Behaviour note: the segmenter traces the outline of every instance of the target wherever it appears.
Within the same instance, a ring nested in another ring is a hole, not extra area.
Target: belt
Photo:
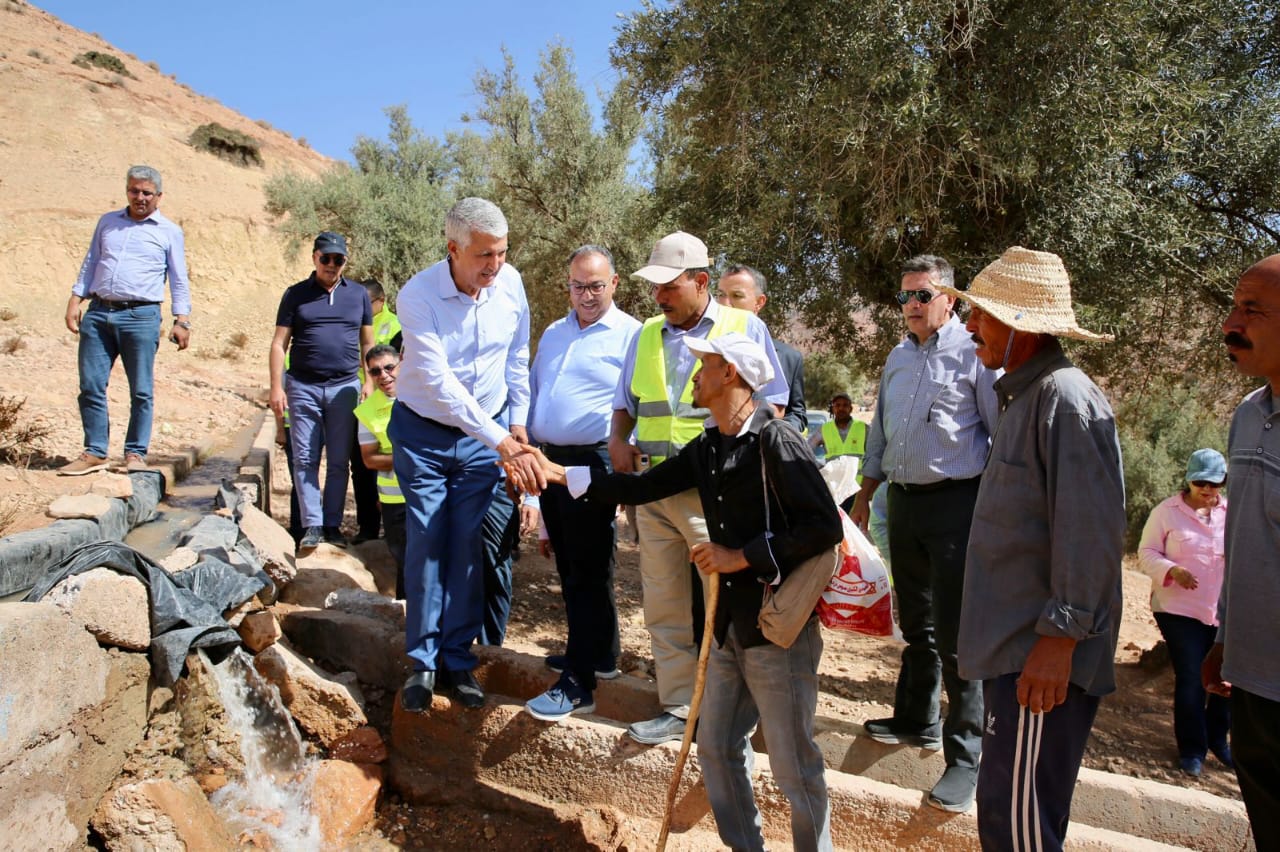
[[[420,420],[442,430],[460,437],[467,437],[467,433],[460,428],[442,423],[438,421],[420,414],[414,410],[411,406],[402,404],[397,402],[397,405]],[[508,406],[504,403],[497,413],[491,415],[492,419],[497,419],[506,411]]]
[[[962,486],[977,483],[981,475],[964,479],[946,479],[931,483],[923,484],[914,484],[895,482],[891,482],[891,487],[897,487],[907,493],[928,493],[943,490],[949,488]]]
[[[97,296],[91,296],[93,302],[104,307],[108,311],[133,309],[134,308],[161,304],[156,301],[134,300],[114,300],[104,299]]]
[[[592,452],[596,452],[607,447],[607,441],[601,441],[593,444],[575,445],[560,445],[542,442],[539,446],[546,453],[552,453],[575,454]]]

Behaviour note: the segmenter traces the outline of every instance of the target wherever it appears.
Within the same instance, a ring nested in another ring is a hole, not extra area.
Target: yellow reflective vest
[[[640,332],[636,353],[636,361],[631,383],[631,392],[638,398],[636,432],[638,449],[648,455],[651,467],[679,452],[682,447],[703,431],[708,410],[693,405],[693,376],[700,367],[700,362],[691,373],[674,408],[668,398],[662,331],[665,317],[660,315],[646,320]],[[718,306],[717,318],[706,339],[713,339],[731,332],[746,333],[751,312],[730,307]]]
[[[372,324],[375,345],[380,344],[389,344],[396,334],[401,331],[401,325],[396,314],[384,306],[383,310],[373,317]]]
[[[865,454],[865,448],[867,424],[856,420],[851,420],[846,437],[841,439],[838,428],[834,420],[827,420],[822,427],[822,437],[825,449],[826,458],[830,459],[841,455],[856,455],[860,457]]]
[[[390,454],[393,449],[386,433],[395,399],[387,397],[380,389],[375,389],[368,397],[355,408],[355,417],[378,439],[379,451],[384,454]],[[405,503],[404,498],[394,471],[376,470],[376,479],[379,498],[382,503]]]

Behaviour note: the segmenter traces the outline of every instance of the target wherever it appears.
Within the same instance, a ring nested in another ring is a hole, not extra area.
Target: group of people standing
[[[405,712],[427,712],[439,688],[473,709],[486,701],[471,646],[502,638],[511,593],[491,571],[487,545],[540,522],[560,574],[568,624],[566,651],[546,659],[559,678],[526,707],[538,719],[557,720],[593,710],[598,680],[616,676],[619,648],[613,584],[616,505],[637,503],[642,593],[663,713],[627,730],[640,743],[660,743],[683,736],[693,690],[700,603],[715,582],[720,590],[698,756],[722,841],[734,849],[763,849],[760,817],[751,791],[749,734],[758,723],[768,741],[773,774],[789,799],[795,849],[831,849],[828,797],[813,732],[822,641],[815,618],[787,648],[767,640],[757,624],[763,591],[842,538],[839,516],[802,436],[805,418],[798,352],[778,345],[756,313],[767,298],[764,277],[749,267],[733,266],[712,298],[710,257],[703,241],[680,231],[662,238],[636,276],[648,282],[659,313],[641,323],[612,304],[619,277],[607,248],[584,244],[567,259],[568,315],[548,327],[530,366],[528,304],[521,275],[506,262],[509,229],[501,210],[486,200],[466,197],[445,215],[446,257],[407,281],[398,297],[401,348],[378,340],[373,297],[341,274],[349,255],[342,235],[322,232],[313,246],[314,273],[284,293],[271,348],[271,407],[289,414],[305,552],[335,534],[346,489],[345,460],[354,445],[376,484],[390,545],[403,530],[399,595],[406,600],[406,650],[414,669],[398,698]],[[865,440],[853,520],[866,526],[876,491],[888,495],[888,548],[906,641],[892,716],[865,724],[872,739],[943,749],[946,766],[928,801],[945,810],[964,811],[976,800],[983,848],[1062,848],[1075,781],[1100,697],[1115,689],[1114,654],[1121,614],[1124,485],[1114,416],[1104,394],[1064,354],[1059,338],[1106,339],[1077,325],[1066,269],[1057,255],[1014,247],[960,289],[946,260],[926,254],[906,262],[898,295],[908,333],[886,362],[872,423],[854,435],[841,397],[822,440],[839,453]],[[1280,847],[1280,669],[1273,654],[1280,589],[1280,449],[1273,432],[1280,379],[1280,254],[1242,275],[1224,331],[1229,356],[1242,373],[1269,380],[1237,409],[1230,435],[1231,513],[1210,493],[1227,478],[1203,455],[1182,505],[1224,529],[1225,579],[1201,679],[1210,694],[1232,697],[1229,751],[1218,705],[1211,703],[1204,747],[1234,763],[1259,848]],[[150,378],[166,276],[176,317],[171,340],[187,347],[190,305],[180,229],[158,214],[160,176],[136,166],[126,178],[129,207],[103,216],[67,307],[67,327],[79,335],[84,452],[63,471],[75,475],[106,467],[105,380],[116,357],[124,359],[133,399],[124,466],[144,466],[151,411]],[[1167,544],[1160,584],[1193,590],[1203,579]],[[1175,541],[1183,507],[1174,504],[1161,528]],[[317,471],[322,447],[331,471],[322,492]],[[1202,599],[1193,613],[1165,610],[1210,624]]]

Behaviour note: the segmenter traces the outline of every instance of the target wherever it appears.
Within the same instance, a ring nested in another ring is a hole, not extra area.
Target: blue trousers
[[[159,345],[161,314],[160,305],[146,305],[127,309],[111,310],[94,299],[82,319],[78,336],[79,406],[84,436],[84,450],[104,459],[108,454],[110,425],[107,402],[107,390],[111,371],[117,359],[122,362],[130,389],[130,414],[123,452],[146,456],[152,429],[154,404],[153,385],[155,355]]]
[[[356,427],[354,410],[360,401],[360,381],[354,377],[348,382],[328,386],[308,384],[286,375],[285,386],[290,416],[290,432],[297,490],[303,527],[338,527],[341,523],[345,506],[350,454]],[[319,473],[322,451],[325,458],[325,478],[323,496],[320,489]]]
[[[499,478],[498,453],[471,437],[418,415],[399,402],[393,407],[387,434],[393,446],[393,465],[406,502],[405,584],[406,614],[406,651],[417,671],[471,671],[479,662],[470,649],[484,624],[484,591],[481,528]]]
[[[731,625],[722,646],[712,646],[708,663],[706,684],[697,733],[699,763],[721,841],[734,850],[764,850],[760,813],[754,799],[750,775],[749,734],[758,721],[767,743],[772,774],[790,803],[793,848],[799,852],[831,849],[829,804],[823,757],[813,738],[818,689],[817,670],[823,647],[816,616],[805,626],[792,646],[785,649],[771,643],[744,648]]]
[[[976,793],[979,835],[983,850],[1040,850],[1054,852],[1061,851],[1068,827],[1070,805],[1084,752],[1100,700],[1073,684],[1069,685],[1066,701],[1047,713],[1034,714],[1017,702],[1017,672],[982,682],[986,719]]]
[[[1230,699],[1220,696],[1207,694],[1202,685],[1200,674],[1201,663],[1214,643],[1217,628],[1207,625],[1192,617],[1156,611],[1155,619],[1168,647],[1175,676],[1174,699],[1174,730],[1180,758],[1195,758],[1204,759],[1210,746],[1220,754],[1227,744],[1230,721]]]

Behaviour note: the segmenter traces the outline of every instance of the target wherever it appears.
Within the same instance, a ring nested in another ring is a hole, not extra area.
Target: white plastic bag
[[[831,629],[903,641],[901,633],[894,617],[889,574],[877,550],[842,510],[841,514],[844,530],[843,559],[818,603],[817,611],[824,626]]]
[[[836,504],[840,505],[858,490],[857,476],[861,457],[853,455],[843,455],[827,460],[821,469],[821,473],[829,489]]]

